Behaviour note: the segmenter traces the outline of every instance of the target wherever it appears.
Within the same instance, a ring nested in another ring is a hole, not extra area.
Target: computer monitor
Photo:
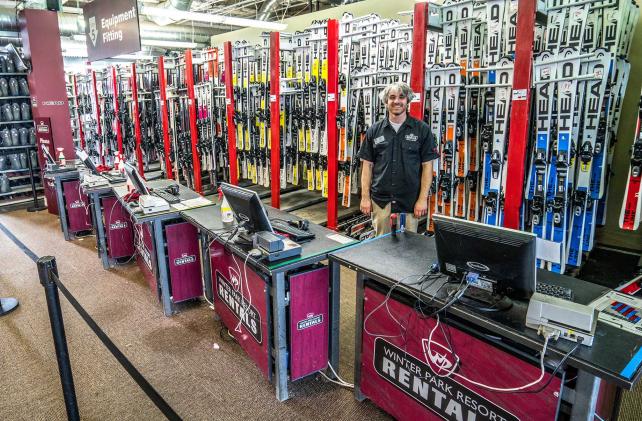
[[[144,195],[149,195],[149,190],[146,185],[145,181],[138,172],[136,168],[129,163],[125,163],[124,166],[127,176],[128,177],[139,194]]]
[[[56,165],[57,164],[55,160],[51,154],[50,153],[48,149],[45,145],[41,145],[41,148],[44,156],[48,164],[52,165]]]
[[[262,231],[274,232],[266,211],[257,193],[251,190],[225,183],[222,183],[220,187],[232,210],[238,222],[250,233],[254,233]]]
[[[506,299],[529,299],[536,287],[536,236],[532,233],[503,228],[440,215],[434,215],[435,236],[439,268],[439,271],[460,281],[468,275],[477,281],[470,283],[465,296],[488,304],[496,309],[509,305]]]
[[[75,151],[77,158],[81,160],[84,164],[93,174],[97,175],[101,174],[100,173],[94,163],[89,156],[84,150],[76,148]]]

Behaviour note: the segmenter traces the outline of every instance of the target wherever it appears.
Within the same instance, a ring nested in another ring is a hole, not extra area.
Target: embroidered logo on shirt
[[[384,136],[380,136],[374,139],[374,145],[378,145],[380,143],[384,142],[385,140]]]
[[[414,142],[418,140],[418,136],[414,134],[407,134],[406,136],[405,134],[405,139],[408,141]]]

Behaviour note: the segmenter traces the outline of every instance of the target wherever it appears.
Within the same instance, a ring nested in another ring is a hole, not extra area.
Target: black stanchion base
[[[27,208],[27,212],[38,212],[47,209],[47,206],[39,204],[36,206],[32,206]]]
[[[19,304],[17,299],[13,298],[0,298],[0,317],[9,313],[13,311]]]

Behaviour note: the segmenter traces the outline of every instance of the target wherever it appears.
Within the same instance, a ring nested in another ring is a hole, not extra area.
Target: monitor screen
[[[149,195],[149,191],[144,180],[138,172],[136,168],[129,163],[125,163],[124,165],[127,176],[130,180],[139,194],[144,195]]]
[[[48,164],[55,165],[56,165],[56,162],[53,157],[50,153],[48,149],[45,145],[41,145],[42,151],[45,158]]]
[[[262,231],[274,232],[273,230],[266,211],[257,193],[251,190],[225,183],[221,183],[221,189],[239,223],[244,225],[247,230],[254,233]]]
[[[536,236],[531,233],[493,226],[440,215],[434,215],[436,247],[440,271],[459,280],[471,272],[477,274],[481,288],[493,294],[502,295],[516,299],[529,299],[535,290],[536,262]]]
[[[99,175],[99,172],[97,168],[94,163],[89,156],[84,150],[75,148],[75,151],[77,158],[81,160],[84,164],[93,174],[98,175]]]

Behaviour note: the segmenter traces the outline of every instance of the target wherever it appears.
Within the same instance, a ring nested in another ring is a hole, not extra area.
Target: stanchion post
[[[233,57],[231,41],[224,42],[224,80],[226,92],[225,96],[228,137],[228,155],[229,171],[230,175],[229,180],[230,184],[238,185],[238,166],[236,144],[236,132],[234,119],[235,111],[232,62]]]
[[[39,279],[45,290],[48,310],[56,353],[68,420],[76,421],[80,420],[68,351],[58,291],[58,289],[53,276],[58,277],[57,265],[54,257],[50,256],[46,256],[38,259],[37,264]]]

